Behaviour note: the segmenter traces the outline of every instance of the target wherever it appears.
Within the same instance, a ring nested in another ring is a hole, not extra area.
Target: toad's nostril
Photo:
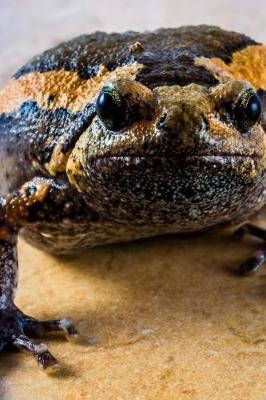
[[[205,129],[205,130],[209,128],[209,122],[207,116],[206,116],[203,114],[201,114],[201,129]]]
[[[167,113],[165,112],[164,112],[158,121],[156,126],[157,126],[158,129],[165,129],[166,127],[166,125],[165,125]]]

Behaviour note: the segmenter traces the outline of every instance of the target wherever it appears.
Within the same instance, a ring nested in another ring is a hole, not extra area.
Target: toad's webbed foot
[[[27,316],[14,307],[10,308],[0,310],[0,351],[4,346],[13,345],[19,348],[24,349],[31,353],[35,358],[40,368],[48,372],[55,369],[58,365],[57,361],[49,351],[46,345],[42,343],[37,343],[31,340],[29,337],[40,337],[44,335],[48,332],[63,331],[68,339],[76,339],[78,336],[78,332],[70,321],[66,319],[45,321],[37,321],[37,320]]]
[[[256,251],[255,254],[240,266],[239,271],[241,275],[252,275],[259,271],[260,269],[266,261],[266,250],[262,250],[260,251]],[[265,241],[266,241],[266,230],[263,229],[258,227],[251,224],[246,224],[241,227],[235,232],[235,236],[242,237],[246,234],[248,234],[259,238]]]

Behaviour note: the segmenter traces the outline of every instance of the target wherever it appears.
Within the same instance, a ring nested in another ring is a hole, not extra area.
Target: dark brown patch
[[[202,56],[210,58],[216,57],[220,58],[226,63],[230,63],[232,54],[250,45],[256,44],[255,41],[242,34],[230,31],[226,31],[214,26],[199,25],[201,26],[186,26],[175,29],[159,29],[155,31],[142,33],[135,32],[115,33],[109,34],[101,32],[81,36],[72,40],[60,44],[56,47],[45,52],[41,55],[36,56],[18,71],[15,76],[17,78],[27,73],[35,71],[42,72],[59,70],[74,71],[83,79],[87,79],[97,75],[99,67],[102,63],[109,71],[113,70],[130,62],[134,59],[128,50],[130,45],[135,42],[141,42],[145,49],[144,54],[136,54],[136,60],[141,63],[144,63],[144,59],[150,54],[150,61],[157,59],[157,63],[163,53],[168,53],[178,57],[183,55]]]

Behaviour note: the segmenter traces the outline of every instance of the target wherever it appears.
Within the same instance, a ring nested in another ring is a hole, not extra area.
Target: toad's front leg
[[[64,319],[45,321],[38,321],[22,313],[14,304],[14,300],[17,283],[17,235],[21,227],[29,226],[37,221],[48,219],[52,217],[55,221],[68,216],[76,206],[69,198],[69,189],[49,179],[36,178],[32,181],[25,184],[17,191],[0,200],[0,350],[7,345],[13,345],[25,349],[33,354],[37,361],[39,366],[45,370],[49,370],[57,365],[57,361],[48,350],[46,345],[32,341],[29,337],[39,337],[47,332],[56,331],[63,331],[68,338],[78,337],[78,332],[69,320]]]

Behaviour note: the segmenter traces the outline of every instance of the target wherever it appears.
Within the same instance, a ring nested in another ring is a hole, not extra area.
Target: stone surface
[[[241,241],[223,232],[190,236],[157,238],[93,249],[83,253],[76,259],[56,259],[29,246],[21,241],[19,245],[20,277],[17,304],[27,313],[40,319],[70,316],[84,335],[97,343],[87,346],[66,342],[62,337],[50,336],[45,341],[62,364],[62,369],[55,376],[47,376],[38,370],[35,361],[27,354],[10,351],[0,353],[0,400],[77,400],[81,399],[106,400],[128,399],[141,400],[158,399],[199,400],[203,399],[266,400],[266,271],[248,279],[237,276],[235,272],[239,264],[255,251],[262,244],[251,237]],[[2,82],[31,55],[68,37],[96,29],[109,30],[140,29],[202,22],[213,23],[245,32],[262,41],[266,39],[265,16],[265,2],[257,0],[252,2],[206,1],[129,1],[103,2],[98,5],[91,1],[73,1],[47,0],[43,3],[32,0],[2,0],[1,4],[0,27],[0,46],[1,55],[0,78]],[[259,221],[266,227],[266,219],[262,216]]]

